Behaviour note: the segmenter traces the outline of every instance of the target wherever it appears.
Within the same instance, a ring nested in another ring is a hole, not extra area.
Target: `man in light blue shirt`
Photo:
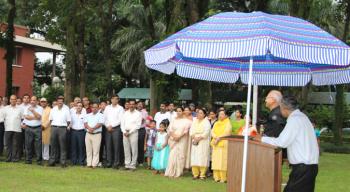
[[[92,113],[87,114],[84,121],[84,125],[87,132],[85,139],[86,150],[87,160],[87,166],[95,169],[99,162],[99,155],[102,136],[102,126],[104,123],[104,118],[103,114],[99,113],[99,109],[98,104],[94,103],[92,106]]]
[[[43,109],[41,106],[37,105],[38,101],[36,96],[32,96],[30,102],[30,106],[26,107],[24,111],[24,115],[23,126],[25,133],[25,143],[26,155],[26,159],[25,163],[27,164],[31,164],[32,163],[33,151],[33,147],[31,146],[34,146],[37,159],[37,164],[40,165],[42,164],[42,136],[41,117],[43,113]]]

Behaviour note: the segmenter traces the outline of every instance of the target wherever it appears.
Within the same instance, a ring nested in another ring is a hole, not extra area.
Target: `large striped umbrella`
[[[215,15],[182,30],[172,35],[144,52],[146,64],[149,68],[168,74],[175,72],[183,77],[220,82],[233,83],[240,79],[244,83],[248,84],[247,109],[247,116],[249,118],[251,85],[303,86],[310,82],[316,85],[350,83],[350,48],[344,43],[318,27],[304,20],[288,16],[272,15],[261,12],[244,13],[234,12],[228,12]],[[245,191],[246,167],[248,140],[248,135],[245,135],[241,191]]]

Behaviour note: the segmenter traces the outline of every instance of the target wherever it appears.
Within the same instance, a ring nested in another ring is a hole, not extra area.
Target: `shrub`
[[[338,146],[332,143],[321,142],[321,150],[325,152],[334,153],[350,154],[350,146],[349,144],[345,144],[340,146]]]

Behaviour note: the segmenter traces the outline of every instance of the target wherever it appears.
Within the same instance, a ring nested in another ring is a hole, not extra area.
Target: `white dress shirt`
[[[71,116],[73,113],[76,113],[76,107],[74,107],[70,109]],[[84,108],[82,108],[81,114],[82,114],[86,115],[87,113],[86,114],[86,109]]]
[[[3,115],[4,111],[3,113],[5,107],[4,106],[0,104],[0,123],[3,123],[4,121],[4,113]]]
[[[102,132],[102,126],[104,123],[104,118],[103,114],[102,114],[98,112],[96,114],[92,113],[90,113],[85,116],[84,123],[87,123],[89,127],[94,128],[97,124],[101,124],[101,126],[93,131],[93,133],[98,133]]]
[[[37,119],[29,120],[25,118],[24,117],[23,124],[24,124],[28,126],[34,127],[41,126],[41,117],[43,113],[43,108],[41,107],[42,106],[36,105],[34,109],[34,111],[38,113],[40,115],[40,119],[39,120]],[[26,107],[24,111],[24,116],[28,115],[34,117],[34,114],[28,109],[32,106],[28,107]]]
[[[142,120],[142,116],[140,112],[135,109],[132,113],[130,110],[129,110],[124,113],[121,123],[121,129],[123,133],[126,133],[127,129],[128,130],[130,134],[138,130],[141,126]]]
[[[70,111],[74,113],[71,113],[71,118],[72,122],[71,124],[71,128],[75,130],[83,130],[85,129],[84,125],[84,121],[86,114],[84,114],[82,110],[80,114],[78,114],[75,109],[73,112],[72,110]]]
[[[29,106],[30,108],[30,106],[29,102],[28,104],[26,104],[23,103],[18,106],[21,107],[23,111],[24,112]]]
[[[262,137],[262,142],[266,143],[283,148],[287,148],[288,159],[291,164],[301,164],[301,163],[309,165],[314,164],[318,164],[319,158],[319,149],[315,133],[314,132],[314,128],[312,124],[306,115],[297,109],[290,114],[287,120],[287,123],[285,127],[278,138],[266,137]]]
[[[23,114],[26,110],[26,109],[30,107],[30,106],[29,102],[28,104],[22,103],[19,105],[18,106],[22,108]],[[22,116],[22,125],[24,120],[24,119]]]
[[[105,120],[105,125],[106,127],[110,126],[115,127],[120,125],[121,124],[121,120],[123,116],[124,112],[124,108],[121,106],[117,104],[116,106],[110,105],[106,106],[106,107],[103,113]]]
[[[71,122],[71,118],[70,111],[68,107],[69,106],[63,105],[61,109],[58,108],[58,106],[56,106],[52,109],[50,113],[50,117],[51,125],[54,126],[68,126],[68,123]]]
[[[21,122],[23,115],[23,108],[19,106],[14,106],[13,108],[10,104],[3,109],[3,114],[5,127],[5,131],[11,131],[18,132],[22,132],[21,126]]]
[[[168,111],[167,113],[169,113],[169,117],[170,117],[169,121],[170,121],[174,120],[177,116],[177,112],[175,111],[170,111],[172,112]]]
[[[160,124],[163,120],[168,119],[170,123],[171,118],[170,115],[170,113],[166,112],[165,113],[157,112],[154,117],[154,119],[156,122],[156,128],[158,129]]]
[[[147,125],[146,121],[148,116],[148,113],[146,109],[141,109],[143,110],[139,111],[141,113],[142,119],[142,123],[141,128],[145,128]]]

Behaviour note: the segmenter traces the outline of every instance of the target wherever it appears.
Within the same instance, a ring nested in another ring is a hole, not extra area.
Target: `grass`
[[[193,181],[190,174],[186,174],[184,177],[177,179],[170,179],[157,175],[152,175],[151,171],[143,169],[139,169],[135,172],[131,172],[108,169],[95,169],[95,170],[79,167],[70,167],[63,169],[56,167],[43,167],[35,165],[26,165],[22,163],[10,163],[0,162],[0,192],[59,192],[63,191],[68,192],[92,191],[101,192],[113,191],[138,192],[150,191],[155,192],[181,192],[201,192],[226,191],[226,185],[213,182],[211,178],[205,181]],[[350,176],[350,155],[323,153],[321,157],[319,172],[316,185],[316,192],[341,191],[350,191],[349,183],[345,182]],[[284,181],[288,179],[289,170],[285,166],[283,171]]]

